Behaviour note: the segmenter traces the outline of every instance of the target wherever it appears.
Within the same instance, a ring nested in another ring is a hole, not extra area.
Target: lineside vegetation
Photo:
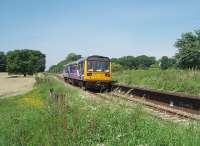
[[[175,92],[181,92],[186,94],[199,95],[200,95],[200,83],[199,85],[200,79],[200,71],[196,70],[184,70],[170,69],[168,70],[152,69],[153,68],[146,70],[127,70],[113,73],[113,79],[118,81],[119,83],[128,84],[126,85],[136,86],[153,89]]]
[[[40,145],[44,146],[53,145],[86,145],[84,146],[93,145],[116,145],[114,146],[128,145],[199,145],[200,141],[200,124],[180,125],[170,122],[161,122],[157,119],[145,113],[142,109],[141,105],[136,106],[131,108],[122,103],[116,102],[109,103],[101,101],[92,101],[83,97],[79,90],[69,87],[65,87],[63,83],[52,77],[41,76],[36,78],[37,82],[33,91],[21,96],[7,98],[0,100],[0,144],[5,146],[10,145],[18,146],[31,145]],[[49,90],[54,88],[54,92],[58,94],[58,100],[49,99]],[[59,98],[64,96],[64,98]]]

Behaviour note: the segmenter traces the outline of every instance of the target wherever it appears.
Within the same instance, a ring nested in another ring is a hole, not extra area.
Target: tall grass
[[[64,86],[61,82],[52,78],[39,79],[33,91],[24,95],[0,100],[0,145],[5,146],[9,145],[18,146],[31,145],[36,146],[60,146],[67,145],[71,146],[76,145],[83,145],[87,146],[91,145],[98,146],[96,145],[108,146],[112,145],[116,146],[133,145],[163,145],[199,145],[200,141],[200,129],[198,124],[185,126],[176,124],[171,122],[162,122],[150,116],[142,110],[142,106],[139,105],[132,108],[128,107],[124,104],[120,105],[115,102],[109,103],[105,102],[93,101],[83,98],[79,91],[79,90]],[[49,94],[49,89],[54,88],[54,96],[59,98],[51,98]]]
[[[134,86],[138,86],[148,88],[161,90],[165,90],[175,92],[183,92],[187,94],[200,95],[200,73],[199,71],[191,70],[176,70],[174,69],[168,70],[150,69],[148,70],[128,70],[121,72],[117,72],[113,74],[113,78],[119,82],[122,83]]]

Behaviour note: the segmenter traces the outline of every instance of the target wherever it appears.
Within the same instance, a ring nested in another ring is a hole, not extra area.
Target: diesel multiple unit
[[[63,75],[64,78],[66,82],[70,82],[69,83],[78,85],[84,88],[104,88],[109,89],[110,87],[112,77],[111,72],[111,62],[109,58],[107,57],[99,56],[93,55],[95,56],[90,56],[86,58],[79,59],[79,60],[68,64],[64,66]]]

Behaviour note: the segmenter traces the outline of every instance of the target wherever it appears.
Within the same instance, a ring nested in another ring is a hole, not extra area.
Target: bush
[[[112,63],[112,72],[122,71],[123,69],[123,68],[120,64],[114,63]]]

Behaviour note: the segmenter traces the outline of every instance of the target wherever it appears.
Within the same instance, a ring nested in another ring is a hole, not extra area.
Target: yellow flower
[[[24,107],[25,106],[39,108],[43,107],[44,104],[41,100],[34,96],[27,96],[27,97],[20,99],[18,103],[19,105]]]

